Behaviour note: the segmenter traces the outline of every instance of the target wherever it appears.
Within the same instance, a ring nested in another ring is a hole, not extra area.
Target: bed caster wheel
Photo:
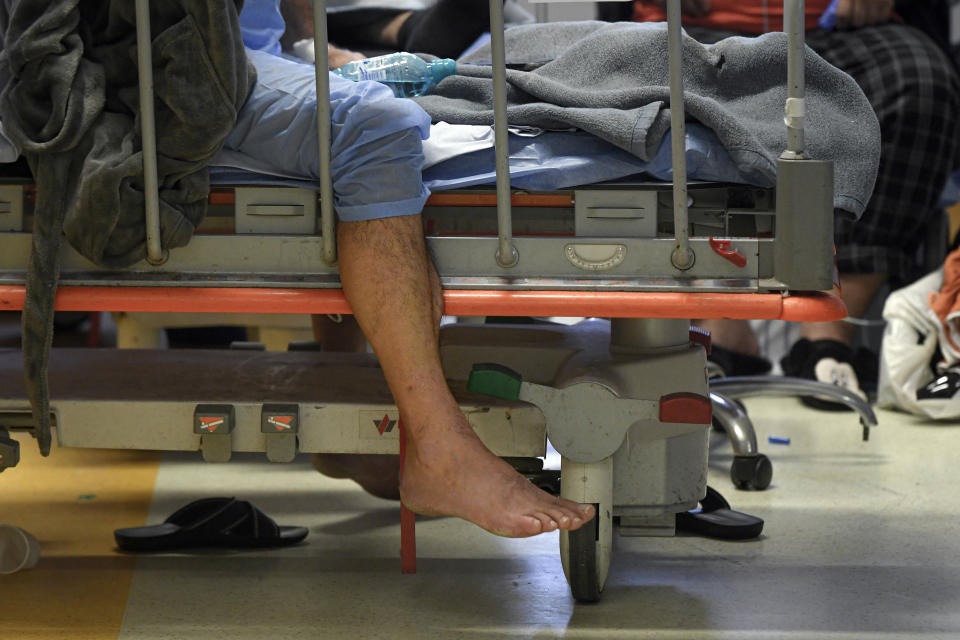
[[[567,578],[570,586],[572,596],[579,602],[598,602],[603,589],[603,585],[600,580],[598,567],[597,530],[597,518],[595,518],[576,531],[562,532],[568,536],[568,548],[566,565],[568,574]]]
[[[758,454],[754,456],[736,456],[731,467],[731,480],[736,488],[742,490],[764,490],[769,487],[772,476],[772,463],[766,455]]]
[[[563,458],[561,472],[561,496],[576,502],[595,504],[596,516],[576,531],[560,531],[560,553],[564,572],[574,598],[580,602],[595,602],[599,600],[605,584],[609,569],[612,538],[612,457],[596,463],[576,463]]]

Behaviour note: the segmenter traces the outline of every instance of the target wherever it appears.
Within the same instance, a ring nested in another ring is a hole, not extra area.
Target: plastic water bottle
[[[417,56],[406,52],[399,52],[351,62],[333,72],[353,81],[366,80],[376,81],[388,86],[397,97],[405,98],[421,96],[428,92],[445,77],[456,73],[456,62],[451,59],[440,59],[429,63]]]

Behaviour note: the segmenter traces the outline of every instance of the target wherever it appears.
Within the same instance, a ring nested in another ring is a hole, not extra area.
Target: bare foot
[[[553,496],[539,489],[485,447],[461,415],[448,423],[456,426],[417,436],[409,432],[405,463],[400,476],[400,493],[403,503],[414,512],[425,515],[452,515],[472,522],[492,533],[507,537],[526,537],[560,529],[575,530],[594,517],[596,508]]]
[[[314,454],[312,461],[314,468],[322,474],[335,478],[349,478],[358,483],[365,491],[377,497],[390,500],[400,500],[399,481],[399,456],[380,454]]]

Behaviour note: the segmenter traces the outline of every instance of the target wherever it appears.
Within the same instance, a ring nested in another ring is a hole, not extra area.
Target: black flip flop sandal
[[[299,543],[309,534],[305,527],[293,526],[280,526],[249,502],[228,498],[219,497],[197,500],[179,509],[161,524],[115,530],[114,536],[120,550],[136,552],[218,547],[223,548],[267,548],[288,546]]]
[[[729,504],[720,493],[708,486],[706,490],[706,496],[700,501],[701,509],[697,511],[683,512],[676,514],[676,530],[712,538],[732,540],[744,540],[758,537],[762,532],[764,523],[762,519],[731,509]]]

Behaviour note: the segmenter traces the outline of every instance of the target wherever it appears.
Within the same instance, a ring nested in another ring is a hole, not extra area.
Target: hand
[[[332,45],[328,45],[329,70],[337,69],[350,62],[366,59],[363,54],[349,50],[336,47]]]
[[[687,16],[697,18],[704,17],[710,10],[710,0],[681,0],[681,14]],[[666,12],[667,0],[653,0],[653,3],[659,6]]]
[[[894,0],[838,0],[836,13],[837,21],[837,27],[841,29],[857,28],[885,22],[889,20],[894,4]]]

